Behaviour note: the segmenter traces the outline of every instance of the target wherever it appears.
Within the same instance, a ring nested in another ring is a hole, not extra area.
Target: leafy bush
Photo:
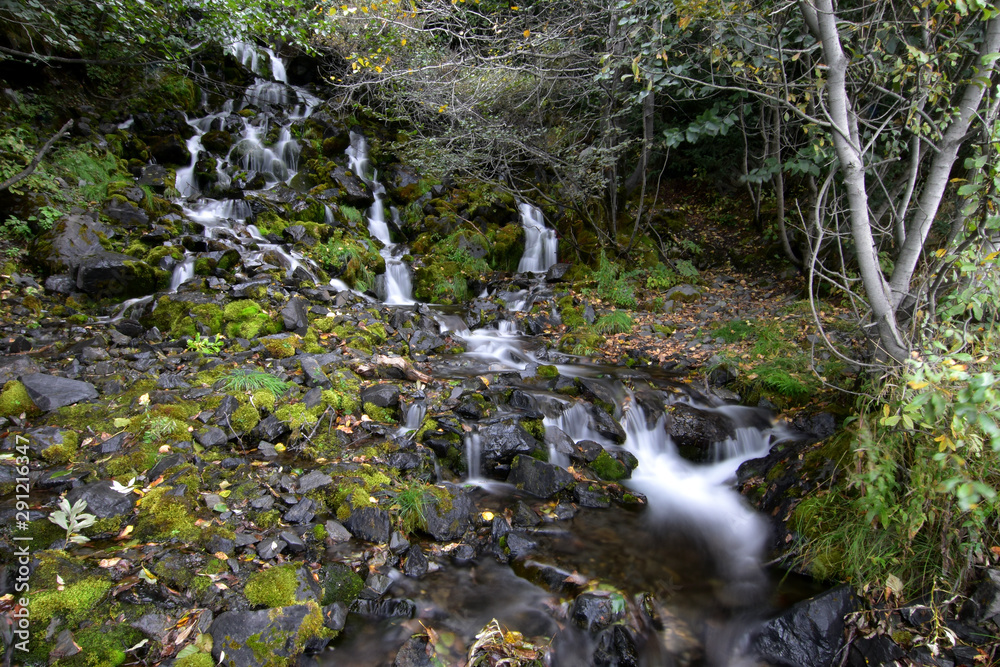
[[[600,317],[594,324],[594,328],[598,333],[607,334],[621,334],[630,332],[634,326],[633,320],[627,313],[620,311],[616,311]]]
[[[602,250],[597,270],[593,274],[596,284],[596,296],[619,307],[628,308],[635,308],[638,304],[632,287],[624,275],[622,269],[614,262],[608,259]]]

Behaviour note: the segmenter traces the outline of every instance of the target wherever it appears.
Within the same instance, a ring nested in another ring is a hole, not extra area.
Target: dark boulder
[[[359,177],[344,167],[338,165],[329,175],[330,180],[334,182],[340,190],[341,200],[348,205],[360,208],[367,208],[375,201],[369,186],[362,181]]]
[[[609,627],[624,617],[625,605],[624,598],[618,593],[611,594],[600,592],[588,593],[581,593],[574,602],[571,612],[571,620],[579,627],[593,633],[597,633]]]
[[[388,543],[391,535],[391,523],[389,515],[386,511],[373,507],[362,507],[353,510],[344,525],[356,538],[378,544]]]
[[[361,389],[360,397],[363,405],[369,403],[377,407],[394,410],[399,408],[399,397],[400,393],[399,388],[395,385],[387,383],[381,383]]]
[[[22,376],[21,381],[24,385],[31,400],[39,408],[45,411],[53,410],[65,406],[84,401],[93,400],[99,396],[95,386],[87,382],[38,373]]]
[[[308,312],[309,303],[304,299],[300,297],[292,297],[281,310],[281,314],[284,326],[286,330],[304,334],[309,325]]]
[[[469,496],[463,490],[446,486],[449,495],[446,499],[434,496],[434,500],[425,507],[426,527],[426,532],[439,541],[455,540],[462,536],[470,526],[475,507]]]
[[[114,490],[110,481],[103,480],[73,489],[67,493],[66,499],[71,505],[82,499],[87,503],[86,512],[92,514],[100,519],[121,516],[131,513],[136,503],[137,497],[132,492],[124,493]]]
[[[828,667],[837,663],[844,645],[845,616],[857,609],[857,601],[849,585],[842,585],[815,597],[796,604],[777,617],[765,623],[753,641],[752,647],[758,656],[771,664],[786,667]]]
[[[573,475],[558,466],[526,456],[518,455],[513,461],[507,481],[517,487],[539,498],[551,498],[574,483]]]
[[[494,476],[498,473],[498,467],[505,468],[511,464],[516,456],[520,454],[529,455],[537,450],[541,450],[541,444],[517,422],[506,420],[484,426],[479,430],[482,444],[482,461],[483,471]],[[501,477],[507,476],[501,473]]]
[[[264,667],[275,664],[275,660],[290,661],[301,653],[307,641],[314,638],[323,626],[322,610],[314,605],[296,605],[294,606],[256,611],[230,611],[220,614],[214,621],[208,631],[212,638],[212,655],[216,663],[231,667]],[[319,622],[311,622],[315,616]]]
[[[686,459],[696,462],[712,461],[713,456],[713,445],[735,435],[735,431],[731,423],[719,413],[704,411],[684,403],[675,403],[666,409],[666,429],[677,446],[680,454]]]

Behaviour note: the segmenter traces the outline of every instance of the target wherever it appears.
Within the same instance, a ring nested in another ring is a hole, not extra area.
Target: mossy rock
[[[36,416],[43,413],[33,402],[28,394],[26,387],[19,381],[13,380],[6,383],[0,393],[0,416],[5,417],[18,416],[23,413],[29,416]]]

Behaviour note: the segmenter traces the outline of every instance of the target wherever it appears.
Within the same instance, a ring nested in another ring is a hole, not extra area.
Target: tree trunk
[[[914,212],[914,216],[906,230],[906,239],[897,258],[890,285],[893,309],[897,308],[909,294],[910,283],[929,231],[939,209],[959,150],[982,101],[989,78],[996,67],[995,60],[976,73],[976,77],[967,84],[957,107],[958,114],[944,133],[930,164],[928,175]],[[1000,51],[1000,19],[993,18],[986,22],[984,39],[980,49],[980,63],[985,56]]]
[[[841,44],[832,0],[800,0],[799,6],[807,23],[816,33],[822,45],[824,57],[828,67],[828,78],[826,86],[829,118],[833,126],[832,136],[848,200],[848,217],[860,275],[872,314],[879,344],[888,355],[900,363],[908,356],[908,351],[898,331],[895,316],[895,306],[890,297],[889,286],[880,268],[871,226],[861,140],[858,130],[857,117],[847,90],[847,71],[849,62]]]

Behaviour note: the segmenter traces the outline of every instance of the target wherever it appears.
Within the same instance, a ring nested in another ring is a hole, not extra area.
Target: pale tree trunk
[[[807,24],[820,40],[828,70],[826,93],[829,118],[833,126],[832,137],[839,163],[848,202],[848,215],[859,271],[876,329],[879,344],[888,355],[900,362],[909,355],[898,330],[895,315],[895,307],[890,296],[889,286],[880,268],[873,236],[868,202],[864,163],[855,110],[847,91],[847,72],[849,61],[842,47],[832,0],[800,0],[799,5]]]
[[[957,114],[937,145],[937,150],[930,163],[928,175],[914,211],[914,215],[907,227],[905,241],[897,258],[891,281],[893,307],[897,308],[908,295],[911,280],[928,234],[942,202],[950,174],[971,124],[976,117],[991,76],[996,67],[993,60],[990,65],[983,66],[974,79],[967,84],[957,105]],[[984,39],[980,49],[980,57],[1000,51],[1000,20],[994,18],[986,22]]]

